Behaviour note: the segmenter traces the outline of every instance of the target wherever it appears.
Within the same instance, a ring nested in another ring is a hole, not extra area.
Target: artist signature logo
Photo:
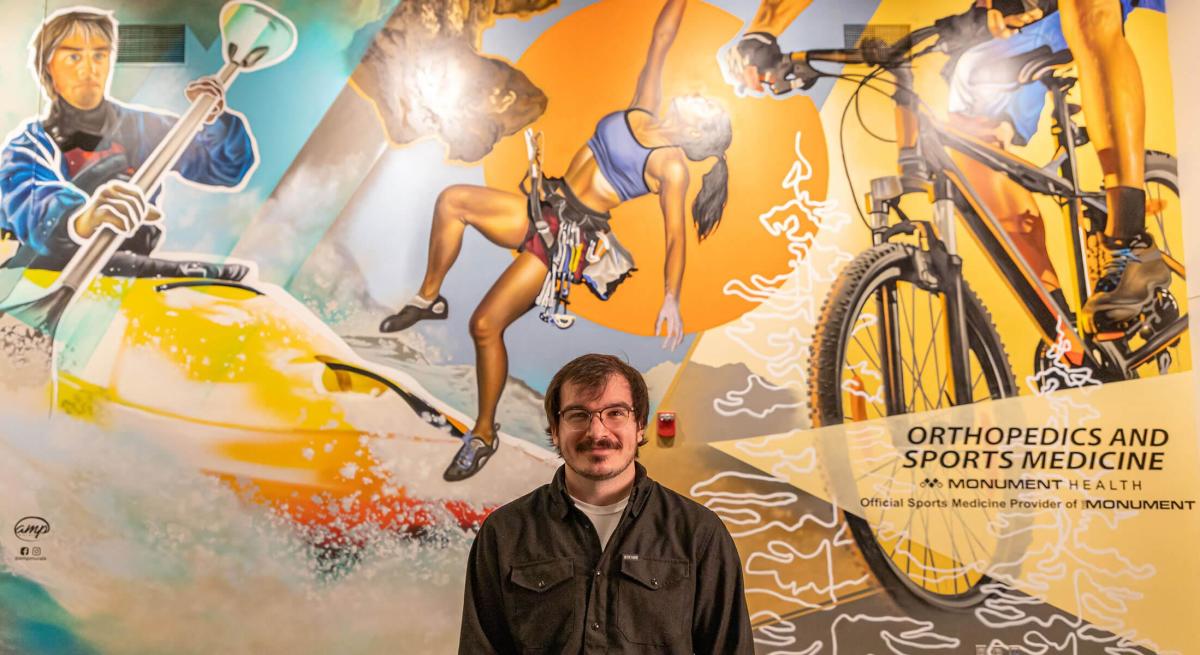
[[[42,536],[50,532],[50,524],[43,518],[35,516],[28,516],[19,520],[14,527],[14,533],[16,537],[24,541],[31,542],[39,540]]]

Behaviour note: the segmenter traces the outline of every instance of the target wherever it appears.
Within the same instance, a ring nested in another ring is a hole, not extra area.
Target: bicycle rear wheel
[[[1146,219],[1146,228],[1162,251],[1178,260],[1183,261],[1183,227],[1182,214],[1179,200],[1178,165],[1175,158],[1165,153],[1149,150],[1146,155],[1145,172],[1145,189],[1148,209]]]
[[[923,412],[953,405],[942,293],[918,276],[914,247],[890,242],[862,253],[839,275],[821,312],[810,361],[810,405],[814,426],[825,426],[884,417],[890,414]],[[989,509],[864,507],[858,499],[896,494],[917,500],[950,500],[929,480],[963,475],[961,470],[926,469],[902,467],[903,435],[853,435],[847,441],[821,440],[822,455],[828,474],[842,477],[833,483],[849,493],[838,493],[849,527],[870,569],[901,607],[930,606],[952,609],[968,609],[983,600],[982,589],[997,566],[1010,565],[1024,548],[1023,533],[997,525],[998,519]],[[967,366],[972,402],[1017,395],[1009,361],[989,314],[964,281],[964,310],[971,356]],[[893,302],[896,328],[889,337],[881,327],[884,302]],[[887,348],[892,361],[900,362],[900,376],[888,375],[881,369]]]

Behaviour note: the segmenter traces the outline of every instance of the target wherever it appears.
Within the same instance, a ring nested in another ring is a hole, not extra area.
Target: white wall
[[[1200,61],[1200,40],[1196,31],[1200,28],[1200,3],[1196,0],[1170,0],[1168,4],[1168,31],[1177,131],[1177,156],[1180,161],[1182,207],[1185,219],[1185,258],[1188,271],[1200,271],[1200,225],[1194,216],[1200,203],[1200,126],[1192,121],[1200,109],[1200,86],[1196,85],[1195,68]],[[1189,300],[1194,302],[1200,295],[1200,276],[1193,273],[1188,280]]]
[[[1200,39],[1195,31],[1200,27],[1200,0],[1170,0],[1167,6],[1169,50],[1171,62],[1177,133],[1177,155],[1179,162],[1181,203],[1184,217],[1185,253],[1186,266],[1190,274],[1188,281],[1188,313],[1193,316],[1200,307],[1200,243],[1200,228],[1195,215],[1200,206],[1200,127],[1191,121],[1200,107],[1200,86],[1196,85],[1195,67],[1200,61]],[[1192,333],[1192,378],[1200,371],[1200,348],[1196,348],[1195,333]],[[1200,384],[1195,384],[1193,396],[1193,414],[1200,417]],[[1198,323],[1192,322],[1190,332],[1194,332]],[[1200,440],[1200,428],[1196,436]]]

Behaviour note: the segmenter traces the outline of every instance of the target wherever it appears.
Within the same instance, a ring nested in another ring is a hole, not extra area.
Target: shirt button
[[[594,630],[599,630],[600,626],[601,625],[597,622],[593,622],[591,625],[591,629]]]
[[[540,580],[536,583],[539,588],[543,588],[545,587],[545,583],[544,580]]]
[[[651,586],[658,587],[659,583],[657,579],[652,577],[650,581],[651,585]]]
[[[601,571],[598,569],[594,571],[594,575],[597,577],[599,577],[601,575]]]

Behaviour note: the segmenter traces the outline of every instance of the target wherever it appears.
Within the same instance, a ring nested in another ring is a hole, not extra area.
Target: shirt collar
[[[634,517],[638,516],[648,500],[653,488],[652,480],[648,476],[644,466],[635,461],[635,478],[627,509]],[[566,519],[574,505],[568,493],[565,482],[565,463],[557,470],[551,483],[551,503],[555,510],[555,514],[561,519]]]
[[[95,109],[85,110],[74,107],[60,97],[52,104],[50,112],[43,122],[43,127],[64,153],[78,147],[90,152],[96,150],[107,135],[111,134],[114,129],[117,116],[114,105],[105,97]]]

